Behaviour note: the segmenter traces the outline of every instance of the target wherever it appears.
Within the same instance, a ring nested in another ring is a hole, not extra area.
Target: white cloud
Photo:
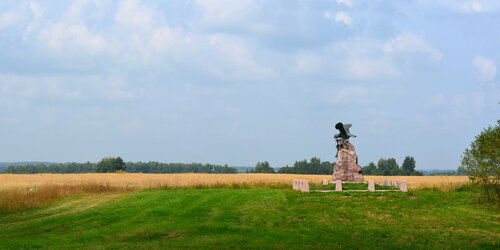
[[[496,73],[496,65],[493,60],[477,55],[479,56],[474,57],[473,62],[476,72],[479,78],[480,79],[486,81],[492,80],[495,77]]]
[[[349,26],[351,26],[352,21],[349,15],[346,12],[338,11],[335,17],[335,21],[340,22],[342,22]]]
[[[498,102],[498,97],[499,91],[491,90],[488,92],[475,91],[467,93],[451,94],[447,96],[440,94],[434,96],[427,100],[424,107],[427,110],[432,110],[432,112],[427,112],[427,114],[416,114],[420,116],[419,121],[421,125],[426,127],[435,126],[446,128],[455,128],[465,123],[472,122],[474,118],[483,112],[486,108],[495,106]]]
[[[85,25],[69,25],[60,23],[51,25],[41,30],[39,34],[39,39],[46,44],[49,48],[58,50],[62,49],[77,52],[83,48],[86,52],[95,53],[102,52],[106,47],[106,42],[103,36],[95,34],[89,31]]]
[[[44,10],[40,7],[39,3],[34,1],[29,1],[29,7],[35,18],[42,18]]]
[[[87,75],[63,76],[34,76],[12,75],[4,75],[0,74],[0,86],[4,85],[0,92],[0,100],[4,98],[8,99],[12,99],[18,102],[34,102],[42,100],[49,100],[52,102],[75,102],[89,100],[114,101],[126,101],[134,99],[140,92],[138,91],[133,91],[126,86],[122,79],[114,77],[107,77]]]
[[[264,67],[260,65],[255,61],[249,48],[243,41],[230,36],[220,35],[210,35],[210,54],[216,56],[204,62],[204,66],[212,73],[224,79],[260,79],[264,77],[270,77],[274,72],[269,68]]]
[[[80,23],[78,24],[84,23],[83,19],[82,18],[82,13],[87,5],[89,4],[90,0],[74,0],[67,10],[63,17],[63,19],[69,22],[74,23]]]
[[[435,5],[444,7],[457,12],[464,13],[482,13],[500,9],[500,2],[497,0],[466,0],[468,1],[460,0],[418,0],[417,2],[422,5],[427,6],[435,6]]]
[[[156,29],[152,32],[149,44],[152,49],[157,52],[163,52],[167,51],[171,49],[178,48],[182,46],[185,46],[192,42],[191,38],[185,35],[182,30],[174,30],[165,25]]]
[[[126,26],[137,28],[148,29],[152,28],[152,21],[154,14],[154,12],[152,8],[146,5],[142,4],[140,0],[120,0],[118,10],[115,16],[115,21]]]
[[[371,40],[367,40],[359,37],[356,37],[348,41],[339,43],[330,49],[336,51],[336,55],[339,66],[333,67],[341,70],[340,74],[344,75],[347,79],[362,80],[389,79],[399,77],[400,73],[396,68],[393,63],[392,57],[385,54],[382,49],[383,45],[377,42]]]
[[[9,11],[0,15],[0,29],[6,28],[11,26],[17,23],[21,20],[21,15],[17,12],[13,11]]]
[[[80,91],[69,86],[70,84],[75,82],[73,78],[71,80],[59,77],[44,77],[9,75],[0,75],[0,82],[6,86],[5,90],[4,97],[8,98],[12,98],[18,101],[26,100],[47,99],[62,101],[73,101],[78,100],[82,97]]]
[[[201,19],[197,19],[194,23],[201,28],[208,28],[212,33],[214,29],[224,29],[236,30],[239,32],[245,32],[261,36],[275,35],[275,33],[280,31],[276,26],[270,25],[267,21],[268,17],[264,16],[264,8],[271,2],[259,0],[240,0],[236,1],[232,0],[196,0],[195,2],[196,12],[201,13]]]
[[[483,4],[482,2],[475,0],[471,1],[468,1],[463,3],[461,7],[461,10],[465,12],[474,12],[478,13],[480,12],[484,12],[488,10]]]
[[[37,2],[33,1],[28,2],[28,7],[30,11],[32,16],[32,20],[31,21],[26,28],[23,37],[26,41],[27,36],[34,30],[38,28],[40,25],[40,20],[42,19],[44,11]]]
[[[384,50],[386,53],[393,54],[396,56],[400,56],[406,63],[415,64],[419,64],[423,65],[425,64],[436,65],[440,63],[442,56],[440,52],[435,49],[422,38],[416,34],[408,32],[403,33],[398,35],[392,39],[384,45]]]
[[[405,72],[418,70],[419,67],[425,68],[434,67],[440,64],[442,56],[440,52],[435,49],[421,37],[412,33],[406,32],[396,36],[385,43],[380,43],[375,41],[358,38],[340,44],[340,49],[348,53],[343,70],[347,78],[360,80],[397,78],[403,76]]]
[[[200,9],[203,15],[203,21],[211,25],[223,25],[230,24],[230,25],[244,21],[247,21],[252,15],[258,11],[260,7],[259,2],[251,0],[240,0],[236,1],[232,0],[196,0],[195,3]]]
[[[337,0],[337,2],[336,0],[337,4],[344,4],[349,7],[352,7],[352,2],[354,1],[350,0]]]

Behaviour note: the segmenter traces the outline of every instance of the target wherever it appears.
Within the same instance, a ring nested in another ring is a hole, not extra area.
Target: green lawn
[[[90,248],[219,248],[302,248],[332,249],[337,248],[430,248],[434,249],[447,248],[500,248],[500,214],[497,210],[470,203],[467,192],[418,191],[411,193],[390,192],[382,193],[303,193],[291,190],[268,189],[175,189],[171,190],[149,190],[130,193],[74,196],[54,202],[44,207],[15,213],[0,214],[0,249],[17,248]]]

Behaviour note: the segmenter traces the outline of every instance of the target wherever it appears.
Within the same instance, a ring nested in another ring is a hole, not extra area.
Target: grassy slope
[[[467,202],[468,192],[418,191],[411,196],[401,193],[370,194],[366,193],[347,196],[337,193],[315,193],[305,194],[288,190],[260,189],[178,189],[174,190],[150,190],[130,193],[99,195],[83,195],[66,198],[39,209],[0,215],[0,249],[45,247],[54,248],[88,248],[105,247],[120,248],[124,247],[157,248],[169,247],[180,248],[194,247],[215,248],[331,248],[335,247],[374,248],[500,248],[500,213]]]

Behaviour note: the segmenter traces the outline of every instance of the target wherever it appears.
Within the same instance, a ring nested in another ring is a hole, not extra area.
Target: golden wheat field
[[[57,198],[80,194],[121,193],[135,190],[151,188],[209,188],[213,187],[226,188],[290,188],[294,179],[308,180],[313,183],[321,183],[323,179],[330,179],[331,175],[305,175],[283,174],[197,174],[193,173],[179,174],[147,174],[125,173],[108,173],[104,174],[91,173],[87,174],[0,174],[0,211],[10,211],[42,205]],[[393,176],[389,177],[379,176],[365,176],[365,180],[373,180],[377,183],[381,183],[382,179],[407,180],[409,190],[415,190],[425,188],[435,188],[441,190],[452,190],[468,182],[468,178],[463,176]]]
[[[92,173],[87,174],[4,174],[0,175],[0,189],[9,189],[19,187],[51,186],[54,185],[82,185],[95,184],[138,189],[144,188],[167,187],[189,187],[202,185],[229,184],[241,184],[245,183],[252,184],[275,183],[292,185],[293,179],[299,179],[308,180],[314,183],[320,183],[324,179],[331,179],[331,175],[306,175],[284,174],[198,174],[194,173],[176,174],[151,174],[129,173],[106,173],[102,174]],[[440,190],[449,190],[469,182],[468,177],[464,176],[365,176],[365,180],[373,180],[377,183],[381,183],[382,179],[403,180],[407,180],[409,190],[415,190],[425,188],[436,188]]]

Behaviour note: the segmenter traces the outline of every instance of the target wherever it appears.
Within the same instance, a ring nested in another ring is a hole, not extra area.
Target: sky
[[[164,0],[102,0],[42,1],[0,1],[0,161],[95,162],[106,156],[120,156],[127,161],[195,162],[254,167],[258,161],[267,161],[276,168],[314,157],[335,162],[334,126],[337,122],[352,123],[351,132],[358,136],[350,140],[355,146],[361,167],[379,159],[394,157],[400,165],[406,155],[414,156],[418,170],[433,169],[456,169],[464,150],[481,130],[500,119],[500,78],[497,74],[497,65],[500,61],[500,0],[416,0],[412,1],[350,0],[261,0]]]

